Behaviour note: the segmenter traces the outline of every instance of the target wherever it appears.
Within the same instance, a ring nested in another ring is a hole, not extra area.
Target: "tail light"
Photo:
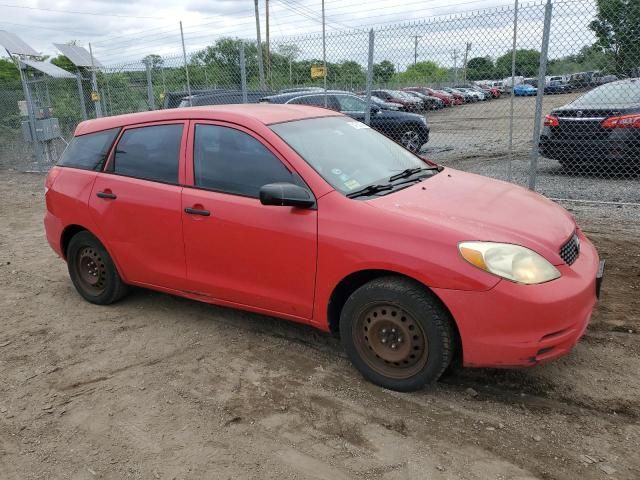
[[[629,115],[626,115],[610,117],[604,120],[600,125],[604,128],[610,129],[617,128],[640,128],[640,114],[633,114]]]
[[[52,167],[54,168],[51,168],[46,178],[44,183],[45,193],[46,194],[53,185],[54,182],[57,177],[60,173],[61,169],[57,167]]]
[[[553,127],[558,127],[559,125],[559,118],[553,115],[546,115],[544,121],[544,126]]]

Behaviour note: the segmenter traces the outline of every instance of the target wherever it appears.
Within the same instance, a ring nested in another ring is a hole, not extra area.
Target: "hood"
[[[427,229],[433,229],[435,235],[446,232],[458,241],[472,240],[511,243],[527,247],[542,255],[553,264],[563,264],[559,254],[560,247],[571,237],[576,228],[575,221],[565,209],[542,196],[513,184],[447,168],[438,174],[406,189],[368,201],[370,205],[392,214],[404,216],[411,222],[417,222]]]

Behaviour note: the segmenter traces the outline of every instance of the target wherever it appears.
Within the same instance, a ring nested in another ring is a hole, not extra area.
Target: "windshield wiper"
[[[397,174],[392,175],[389,179],[390,182],[392,182],[399,179],[411,177],[413,175],[423,171],[438,170],[438,167],[416,167],[414,168],[408,168]]]
[[[393,189],[393,186],[388,184],[373,184],[375,185],[370,185],[359,190],[345,194],[349,198],[355,198],[361,196],[366,196],[374,194],[379,192]]]

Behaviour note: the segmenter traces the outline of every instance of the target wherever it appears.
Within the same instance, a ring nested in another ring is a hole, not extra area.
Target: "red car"
[[[461,104],[462,101],[458,102],[454,96],[446,92],[425,87],[408,87],[403,89],[403,90],[419,92],[420,93],[438,98],[442,100],[446,106],[451,106],[455,104]]]
[[[172,109],[103,118],[80,123],[66,152],[46,180],[46,233],[49,244],[67,263],[70,277],[80,296],[102,306],[119,300],[135,285],[214,304],[235,307],[300,322],[339,335],[352,362],[366,378],[387,388],[409,391],[436,380],[455,358],[470,367],[532,366],[568,353],[583,334],[595,305],[603,267],[595,249],[567,211],[551,201],[515,185],[439,166],[420,158],[364,124],[334,111],[309,106],[260,104]]]

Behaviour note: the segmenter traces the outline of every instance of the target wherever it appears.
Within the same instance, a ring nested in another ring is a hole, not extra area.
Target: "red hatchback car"
[[[203,301],[285,318],[339,334],[352,363],[368,379],[387,388],[408,391],[437,380],[454,358],[471,367],[532,366],[568,353],[584,332],[595,304],[603,266],[596,251],[567,211],[541,196],[514,185],[438,166],[422,159],[365,125],[339,113],[309,106],[260,104],[162,110],[81,122],[69,147],[46,179],[46,235],[53,249],[66,261],[72,282],[85,300],[102,305],[116,302],[134,285]]]

